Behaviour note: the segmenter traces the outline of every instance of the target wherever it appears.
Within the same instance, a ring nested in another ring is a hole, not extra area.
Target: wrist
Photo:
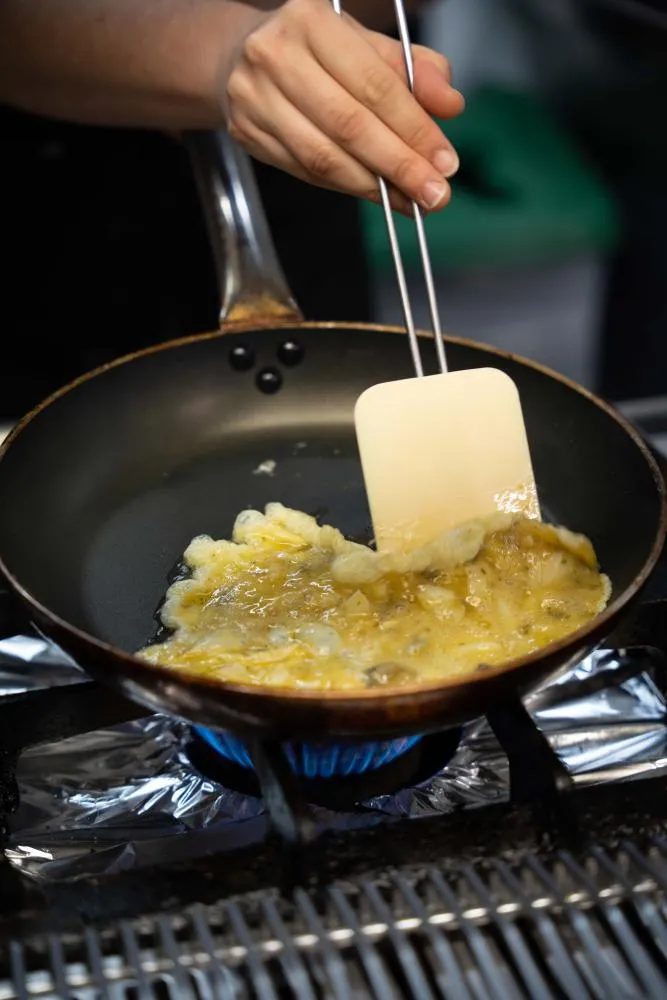
[[[189,76],[189,85],[193,102],[193,123],[182,127],[215,129],[226,125],[226,84],[233,67],[235,54],[247,36],[261,24],[270,15],[270,11],[260,9],[247,3],[234,0],[216,0],[205,5],[207,9],[197,25],[198,33],[196,39],[190,39],[191,72]]]

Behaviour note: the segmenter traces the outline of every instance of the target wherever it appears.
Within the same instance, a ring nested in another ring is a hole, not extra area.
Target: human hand
[[[428,211],[439,210],[449,201],[450,189],[446,179],[458,169],[457,155],[431,116],[450,118],[463,111],[463,97],[453,89],[447,59],[434,51],[414,45],[415,97],[407,87],[400,42],[368,30],[347,16],[339,17],[327,0],[290,0],[272,13],[253,11],[251,28],[234,47],[224,67],[225,110],[230,135],[256,158],[280,168],[305,181],[378,202],[377,174],[388,180],[393,208],[410,215],[410,199]]]

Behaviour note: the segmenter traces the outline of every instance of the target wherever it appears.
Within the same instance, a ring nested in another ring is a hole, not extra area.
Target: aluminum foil
[[[30,749],[21,756],[18,769],[20,807],[11,820],[7,857],[26,876],[46,882],[70,880],[170,861],[259,842],[265,837],[268,824],[261,800],[226,789],[198,773],[187,757],[188,726],[169,717],[156,716]],[[621,659],[600,651],[536,691],[525,701],[528,709],[578,783],[595,783],[631,779],[667,771],[667,735],[664,698],[647,672],[582,698],[586,685],[603,670],[621,669]],[[508,762],[485,721],[468,726],[455,757],[438,775],[422,785],[367,802],[358,812],[336,813],[317,808],[314,815],[323,829],[343,829],[482,806],[508,798]],[[0,643],[0,696],[41,687],[80,682],[84,675],[62,651],[38,638],[17,637]]]

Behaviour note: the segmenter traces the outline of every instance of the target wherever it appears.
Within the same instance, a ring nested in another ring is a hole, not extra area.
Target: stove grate
[[[462,865],[447,877],[435,867],[393,872],[381,880],[334,885],[314,896],[299,888],[289,900],[274,894],[255,895],[209,907],[196,906],[178,915],[161,915],[67,936],[52,936],[9,944],[0,969],[0,1000],[284,1000],[526,1000],[530,998],[588,1000],[624,1000],[667,997],[667,840],[657,839],[644,850],[624,842],[614,854],[597,847],[578,859],[562,851],[547,864],[531,854],[515,867],[498,860],[481,866]]]

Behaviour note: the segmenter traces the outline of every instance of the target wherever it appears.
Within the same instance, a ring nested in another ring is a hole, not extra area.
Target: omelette
[[[499,514],[487,520],[466,523],[422,548],[403,553],[382,553],[347,539],[335,527],[320,524],[309,515],[272,502],[263,512],[248,510],[238,515],[230,541],[197,536],[183,554],[187,575],[170,585],[159,615],[168,638],[150,644],[138,653],[142,658],[179,673],[239,684],[340,692],[370,688],[383,689],[461,681],[477,672],[529,654],[589,623],[607,605],[612,584],[599,568],[593,545],[585,536],[525,517]]]

